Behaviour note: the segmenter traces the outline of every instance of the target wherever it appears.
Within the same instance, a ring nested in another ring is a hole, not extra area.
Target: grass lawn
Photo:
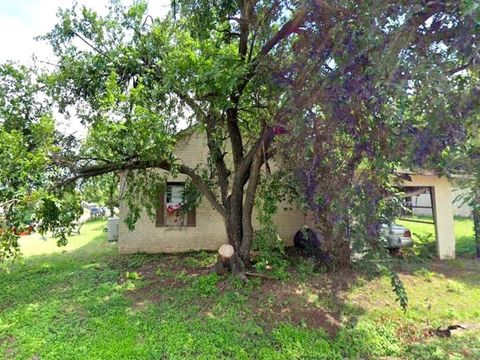
[[[104,249],[100,245],[102,241],[97,242],[95,238],[104,239],[105,237],[102,231],[105,226],[105,221],[101,220],[87,221],[82,227],[80,231],[80,235],[71,236],[66,247],[58,247],[57,244],[56,239],[47,235],[43,240],[39,233],[34,233],[29,236],[24,236],[20,237],[19,241],[22,251],[23,256],[28,257],[36,255],[42,255],[58,253],[71,252],[87,245],[97,244],[100,246],[89,249],[93,254]]]
[[[456,253],[460,256],[470,256],[475,255],[476,251],[473,220],[470,218],[455,217],[455,221]],[[433,225],[429,224],[416,223],[399,220],[396,222],[410,228],[411,230],[419,252],[435,254],[436,245],[435,242],[435,230]],[[432,217],[414,217],[417,219],[431,221]],[[425,250],[421,248],[425,246]]]
[[[345,271],[333,274],[315,273],[308,261],[297,258],[292,263],[289,279],[281,281],[255,278],[243,285],[231,278],[223,278],[211,273],[209,268],[215,260],[215,254],[201,253],[178,255],[117,255],[115,246],[108,243],[102,230],[104,222],[86,223],[82,235],[73,237],[66,252],[46,245],[54,253],[37,255],[47,250],[38,239],[22,239],[22,248],[27,256],[20,263],[3,265],[0,275],[0,359],[435,359],[480,359],[480,262],[470,259],[442,262],[422,260],[394,260],[409,293],[410,306],[405,315],[395,302],[388,277],[384,275],[369,276],[359,271]],[[466,323],[468,328],[449,338],[440,337],[436,327]]]

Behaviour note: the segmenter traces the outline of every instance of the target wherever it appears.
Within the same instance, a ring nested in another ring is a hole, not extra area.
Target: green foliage
[[[300,275],[301,278],[304,282],[310,276],[316,272],[316,265],[313,259],[307,258],[308,259],[301,258],[296,261],[295,266],[296,269]]]
[[[125,274],[125,278],[129,280],[138,280],[142,279],[142,276],[137,272],[133,271],[131,272],[127,271]]]
[[[142,209],[146,210],[148,216],[153,220],[155,216],[155,212],[158,207],[160,199],[158,195],[161,191],[165,192],[166,180],[164,176],[159,176],[157,172],[152,170],[144,170],[142,171],[127,171],[125,174],[125,183],[129,185],[124,187],[120,190],[124,192],[120,195],[125,202],[128,209],[125,219],[125,222],[130,230],[134,229],[136,221],[139,219]]]
[[[183,195],[184,195],[184,203],[181,208],[181,212],[185,214],[197,208],[202,200],[203,195],[201,191],[193,184],[191,180],[187,180],[185,183]]]
[[[193,254],[192,254],[185,259],[185,263],[189,266],[196,267],[209,267],[215,264],[218,254],[215,252],[211,252],[201,251]]]
[[[280,279],[284,279],[289,276],[287,270],[288,262],[285,258],[284,243],[280,237],[276,226],[273,222],[273,219],[278,210],[279,203],[283,198],[285,194],[285,189],[282,183],[282,173],[276,173],[275,175],[265,178],[260,185],[259,193],[256,199],[257,219],[262,227],[255,233],[253,245],[253,250],[258,251],[258,254],[255,259],[255,268],[262,271],[269,270],[272,274]]]
[[[278,358],[283,359],[300,359],[304,358],[321,359],[344,359],[336,348],[330,344],[324,331],[310,331],[289,325],[283,325],[273,331],[273,337],[278,351],[274,348],[270,351],[263,349],[261,356],[268,359],[270,358],[274,359]]]
[[[406,311],[408,306],[408,297],[403,283],[396,272],[393,271],[390,273],[392,290],[395,293],[396,297],[396,301],[398,301],[401,307],[404,311]]]
[[[143,265],[144,263],[148,261],[148,255],[144,253],[137,253],[128,257],[127,262],[126,264],[128,268],[136,269]]]
[[[105,175],[88,179],[81,184],[81,191],[83,200],[91,203],[95,203],[108,206],[112,213],[114,207],[119,207],[119,177],[116,173],[105,174]]]
[[[65,231],[70,222],[78,218],[79,209],[74,194],[63,196],[51,181],[56,172],[52,168],[51,157],[58,153],[57,143],[58,138],[49,103],[45,100],[40,91],[40,86],[34,79],[32,69],[7,63],[0,66],[0,137],[0,207],[2,211],[0,218],[0,261],[16,256],[19,252],[16,236],[35,221],[42,220],[42,230],[57,230],[59,243],[66,242]]]
[[[342,353],[345,358],[360,358],[368,356],[378,357],[383,356],[395,356],[400,354],[401,346],[400,340],[397,335],[395,329],[395,324],[391,322],[386,322],[381,324],[367,319],[359,323],[354,327],[346,327],[339,332],[338,337],[338,345]]]
[[[61,194],[61,197],[55,197],[47,194],[41,198],[35,208],[35,217],[42,220],[38,226],[38,230],[42,235],[50,231],[55,234],[58,240],[58,246],[65,246],[67,243],[67,235],[69,235],[73,229],[74,225],[73,224],[83,213],[83,209],[80,200],[80,194],[73,192]]]
[[[209,275],[199,276],[193,281],[192,286],[192,290],[200,296],[203,297],[208,297],[216,295],[219,293],[217,286],[217,284],[220,278],[215,274],[211,274]]]
[[[20,255],[20,248],[18,242],[18,235],[11,231],[2,228],[0,236],[0,260],[10,259],[14,259]]]

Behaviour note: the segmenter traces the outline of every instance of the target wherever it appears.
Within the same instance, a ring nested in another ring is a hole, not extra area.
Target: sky
[[[33,64],[32,57],[33,53],[41,61],[53,62],[54,60],[49,43],[34,40],[36,36],[43,35],[52,30],[56,22],[56,14],[59,8],[69,8],[74,4],[75,0],[0,0],[0,64],[10,60],[24,64]],[[74,134],[79,137],[85,137],[85,129],[76,118],[66,122],[57,112],[56,116],[59,121],[59,129],[66,134]],[[148,13],[153,17],[165,15],[170,8],[170,0],[150,0]],[[84,5],[102,14],[106,12],[108,0],[76,0],[77,5]],[[125,5],[131,4],[132,0],[122,0]]]
[[[23,63],[31,63],[31,57],[34,52],[40,60],[46,60],[51,58],[51,53],[48,43],[34,40],[34,36],[43,35],[52,29],[56,22],[56,13],[59,8],[70,8],[74,2],[73,0],[0,0],[0,63],[10,60],[17,61]],[[170,0],[150,0],[149,9],[149,14],[153,16],[162,16],[169,10]],[[84,5],[95,10],[100,13],[105,13],[108,0],[77,0],[78,5]],[[132,2],[128,0],[122,0],[127,5]]]

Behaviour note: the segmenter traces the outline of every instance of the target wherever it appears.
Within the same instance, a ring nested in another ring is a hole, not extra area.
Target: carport
[[[452,187],[450,181],[446,178],[433,173],[411,173],[402,171],[401,175],[404,180],[404,185],[406,192],[410,191],[413,193],[427,189],[430,191],[433,222],[435,229],[437,248],[437,254],[440,259],[451,259],[455,258],[455,243],[454,222],[452,200]]]

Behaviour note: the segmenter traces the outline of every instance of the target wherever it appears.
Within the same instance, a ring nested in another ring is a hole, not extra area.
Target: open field
[[[352,270],[329,274],[315,272],[309,261],[300,258],[290,259],[289,278],[285,280],[252,279],[245,286],[230,278],[223,278],[209,272],[216,255],[204,252],[180,255],[117,255],[115,245],[107,243],[102,221],[86,223],[81,236],[73,236],[67,248],[50,254],[34,255],[46,251],[41,240],[22,239],[22,248],[27,255],[23,261],[3,266],[0,272],[0,358],[7,359],[393,359],[480,359],[480,262],[468,258],[445,262],[410,258],[394,261],[409,295],[409,309],[405,314],[395,302],[388,275]],[[437,327],[464,323],[468,329],[455,332],[451,337],[442,337]]]

